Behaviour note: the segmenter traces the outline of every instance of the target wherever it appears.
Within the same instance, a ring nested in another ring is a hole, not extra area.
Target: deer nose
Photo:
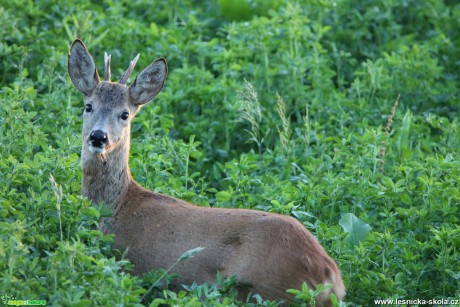
[[[100,130],[96,130],[96,131],[91,132],[89,140],[90,140],[91,145],[95,146],[96,147],[101,147],[105,144],[106,144],[108,139],[107,137],[107,133],[104,132]]]

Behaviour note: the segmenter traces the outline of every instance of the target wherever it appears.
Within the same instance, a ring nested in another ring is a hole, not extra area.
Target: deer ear
[[[163,57],[155,61],[142,71],[139,74],[129,88],[129,93],[131,101],[134,105],[141,105],[146,103],[152,100],[162,89],[164,85],[167,74],[167,62]]]
[[[76,39],[71,45],[68,57],[68,70],[70,78],[75,87],[81,92],[86,95],[92,92],[96,86],[100,81],[99,77],[94,61],[92,57],[83,43],[80,39]]]

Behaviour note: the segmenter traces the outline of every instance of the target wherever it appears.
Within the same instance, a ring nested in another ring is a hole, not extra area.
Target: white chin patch
[[[89,150],[94,154],[104,154],[106,151],[105,145],[104,147],[95,147],[91,145],[89,145]]]

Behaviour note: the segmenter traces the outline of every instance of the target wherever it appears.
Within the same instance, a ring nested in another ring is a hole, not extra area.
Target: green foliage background
[[[110,245],[112,239],[96,230],[100,217],[109,214],[80,197],[80,165],[82,97],[73,88],[67,76],[67,49],[76,37],[83,38],[102,72],[104,50],[112,55],[112,76],[120,76],[136,53],[141,53],[137,71],[161,55],[168,59],[170,71],[164,92],[141,111],[133,125],[131,167],[136,180],[148,188],[204,206],[251,208],[295,216],[311,230],[341,268],[347,289],[346,304],[371,306],[375,299],[460,298],[460,251],[459,134],[460,6],[457,1],[380,0],[360,1],[343,0],[279,1],[247,0],[101,1],[0,0],[0,271],[0,296],[21,299],[45,299],[51,305],[71,306],[160,304],[221,305],[239,304],[231,293],[231,281],[221,281],[216,285],[193,285],[178,294],[158,288],[141,300],[160,272],[137,278],[129,274],[130,262],[116,259]],[[394,116],[390,113],[397,96],[401,95]],[[392,128],[384,132],[389,121]]]

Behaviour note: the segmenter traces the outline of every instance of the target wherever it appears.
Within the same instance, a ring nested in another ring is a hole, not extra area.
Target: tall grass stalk
[[[258,99],[257,94],[252,84],[246,80],[245,81],[244,89],[239,91],[238,92],[240,103],[240,118],[249,122],[251,128],[250,130],[246,129],[245,130],[250,136],[248,142],[252,141],[256,143],[258,147],[259,153],[261,152],[261,147],[264,139],[260,135],[260,123],[262,119],[262,114],[260,104]]]
[[[62,191],[62,186],[57,184],[53,176],[50,173],[49,179],[52,185],[52,188],[54,192],[56,200],[56,206],[58,215],[60,234],[60,241],[63,242],[62,220],[61,217],[61,204],[63,196]]]
[[[282,97],[277,93],[277,110],[282,122],[282,129],[278,128],[278,130],[280,137],[281,142],[285,150],[289,150],[290,148],[291,132],[289,119],[286,116],[286,106],[284,101]]]
[[[387,142],[393,121],[394,116],[396,111],[396,109],[399,103],[400,96],[398,93],[398,95],[391,110],[384,133],[384,138],[382,142],[382,146],[380,152],[380,165],[379,170],[380,168],[380,173],[384,173],[384,169],[386,150]]]
[[[171,265],[156,281],[152,283],[152,285],[141,298],[142,301],[152,290],[165,275],[169,272],[179,263],[187,260],[191,258],[196,254],[202,251],[205,247],[196,247],[196,248],[189,250],[188,250],[181,255],[178,260]]]

